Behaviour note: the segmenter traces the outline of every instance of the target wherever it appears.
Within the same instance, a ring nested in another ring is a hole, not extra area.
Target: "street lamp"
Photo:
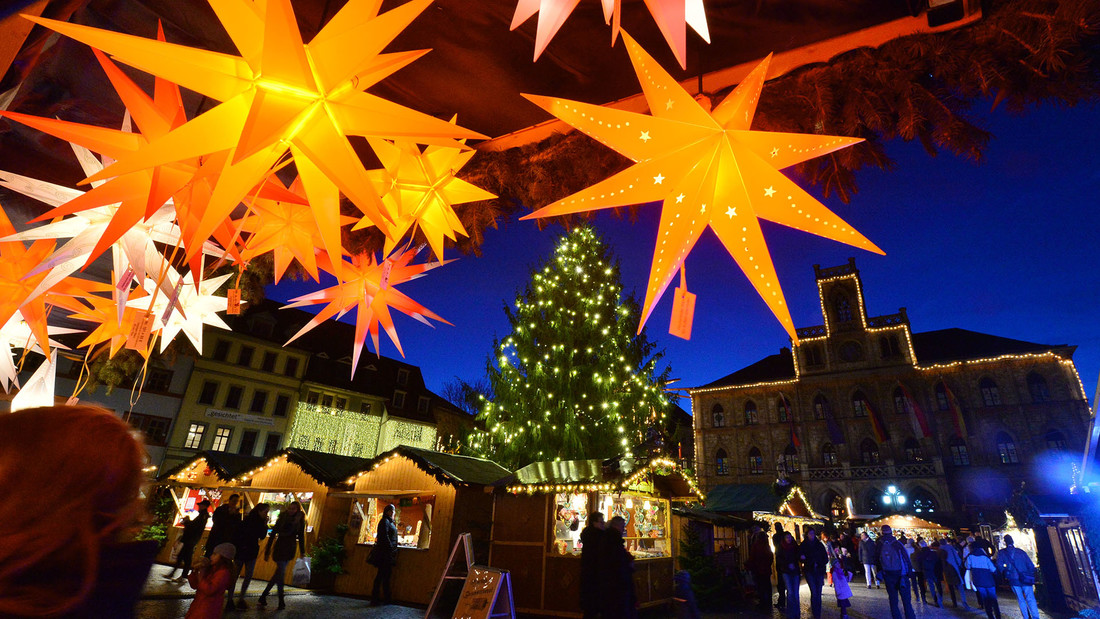
[[[901,493],[895,485],[890,485],[882,497],[882,504],[889,506],[895,506],[896,511],[902,509],[907,500],[905,495]]]

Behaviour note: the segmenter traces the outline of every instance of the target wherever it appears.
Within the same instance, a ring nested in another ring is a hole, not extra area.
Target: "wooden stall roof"
[[[157,481],[163,482],[168,480],[175,475],[187,469],[200,460],[204,460],[208,468],[221,480],[229,481],[261,464],[263,458],[218,451],[203,451],[197,453],[191,458],[174,467],[158,477]]]
[[[488,486],[493,485],[510,475],[510,471],[490,460],[468,456],[446,453],[401,445],[370,460],[363,461],[361,466],[346,476],[345,483],[353,483],[355,479],[379,466],[386,461],[396,456],[405,457],[426,473],[432,476],[441,483],[450,485],[469,484]]]
[[[880,528],[883,526],[889,526],[893,529],[922,529],[942,531],[949,531],[948,527],[939,524],[916,516],[899,514],[893,514],[868,522],[865,526],[869,528]]]
[[[275,463],[284,457],[288,463],[296,465],[306,474],[321,484],[331,488],[346,485],[348,478],[364,468],[369,461],[368,459],[294,448],[287,448],[261,462],[251,470],[243,473],[238,476],[242,481],[250,478],[262,469]]]
[[[592,459],[583,460],[535,462],[498,481],[495,485],[507,487],[509,492],[545,492],[567,490],[591,490],[624,491],[649,473],[656,473],[652,476],[655,488],[673,497],[689,497],[702,500],[703,495],[691,477],[673,460],[662,457],[647,459],[625,456],[618,456],[605,460]]]
[[[797,486],[793,486],[781,495],[776,493],[772,484],[724,484],[713,487],[708,494],[705,508],[709,511],[724,513],[763,513],[780,514],[784,511],[790,516],[820,520],[824,517],[816,513]]]

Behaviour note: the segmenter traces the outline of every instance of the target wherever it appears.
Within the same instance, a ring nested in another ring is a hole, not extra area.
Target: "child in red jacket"
[[[228,543],[221,543],[215,547],[209,559],[204,558],[197,561],[195,569],[188,575],[188,582],[196,591],[195,597],[186,615],[186,619],[219,619],[223,616],[224,598],[233,580],[232,561],[236,553],[235,545]]]

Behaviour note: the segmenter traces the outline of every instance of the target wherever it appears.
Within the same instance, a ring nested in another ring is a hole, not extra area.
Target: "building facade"
[[[848,264],[824,269],[814,266],[824,324],[797,330],[798,344],[711,383],[689,390],[693,410],[698,476],[705,488],[728,483],[764,482],[784,474],[803,487],[818,512],[840,518],[851,515],[888,513],[898,509],[923,515],[952,513],[969,520],[1003,512],[1006,499],[1025,482],[1029,489],[1069,488],[1083,449],[1089,420],[1086,396],[1072,359],[1074,346],[1037,344],[954,328],[913,334],[906,311],[874,318],[867,315],[861,279],[853,259]],[[905,499],[904,505],[882,499],[892,485]]]

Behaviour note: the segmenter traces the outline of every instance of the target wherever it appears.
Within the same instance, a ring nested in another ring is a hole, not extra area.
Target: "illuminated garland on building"
[[[671,471],[667,474],[677,473],[684,479],[695,496],[701,501],[705,501],[705,495],[699,488],[693,476],[688,473],[675,461],[665,458],[654,458],[643,467],[634,472],[628,477],[617,482],[605,482],[599,483],[591,482],[569,483],[545,483],[509,486],[506,491],[513,494],[537,494],[555,492],[581,493],[598,491],[607,492],[615,491],[620,492],[626,491],[652,473],[660,473],[657,469],[667,469]]]

